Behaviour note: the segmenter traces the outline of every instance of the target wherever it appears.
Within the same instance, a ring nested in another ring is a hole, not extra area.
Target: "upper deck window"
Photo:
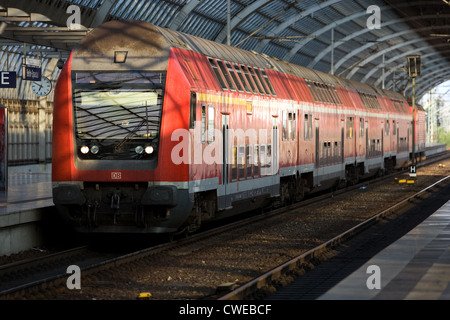
[[[217,65],[215,60],[211,58],[208,58],[208,59],[213,70],[219,83],[223,90],[228,90],[228,88],[220,71]]]

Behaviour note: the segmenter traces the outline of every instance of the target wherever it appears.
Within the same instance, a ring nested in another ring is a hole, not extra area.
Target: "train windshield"
[[[149,146],[156,148],[160,129],[163,99],[163,90],[165,74],[161,72],[74,72],[73,77],[74,98],[75,132],[79,147],[84,145],[95,144],[95,153],[88,152],[80,157],[91,159],[129,159],[142,158],[146,153],[134,151]]]

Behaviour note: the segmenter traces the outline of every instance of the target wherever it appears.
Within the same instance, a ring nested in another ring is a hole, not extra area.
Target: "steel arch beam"
[[[195,8],[202,0],[192,0],[185,4],[172,21],[168,26],[168,28],[175,30],[179,30],[179,29],[181,25],[191,13]]]
[[[231,29],[232,31],[252,14],[261,8],[274,1],[275,0],[258,0],[247,6],[241,11],[237,14],[231,19]],[[225,24],[224,28],[220,31],[218,35],[214,41],[221,43],[224,43],[226,39],[227,35],[227,25]]]
[[[360,12],[349,16],[337,21],[330,24],[325,27],[320,29],[315,32],[314,33],[316,37],[323,34],[340,25],[351,21],[359,18],[363,16],[368,15],[364,12]],[[310,42],[314,40],[313,38],[305,38],[300,40],[300,43],[296,44],[284,57],[282,57],[283,60],[290,61],[295,54],[303,47]],[[324,55],[321,51],[320,56],[323,57],[326,53]],[[332,46],[331,48],[329,51],[332,51]],[[260,49],[264,51],[264,48]]]
[[[430,63],[438,62],[438,64],[436,64],[434,65],[423,69],[422,73],[425,74],[426,74],[429,69],[430,68],[434,69],[436,67],[442,68],[442,63],[439,63],[439,62],[443,60],[441,58],[437,58],[432,60],[427,60],[427,64]],[[393,83],[394,79],[391,79],[387,82],[386,87],[391,87]],[[379,88],[379,85],[382,80],[380,79],[379,79],[372,85]],[[389,74],[388,76],[395,72],[397,70],[389,70]],[[398,69],[405,66],[403,65],[405,64],[401,64],[397,66]],[[429,56],[433,55],[437,55],[440,53],[436,53],[434,54],[430,54]]]
[[[431,47],[427,46],[423,46],[423,47],[416,48],[403,53],[401,55],[397,56],[394,57],[386,61],[385,60],[385,64],[389,64],[406,57],[411,54],[416,54],[423,50],[429,49]],[[374,69],[370,71],[366,74],[366,76],[360,81],[362,82],[366,82],[371,76],[379,70]],[[436,55],[440,55],[442,53],[440,52],[434,51],[436,52],[432,52],[421,55],[422,59],[422,61],[426,58]],[[448,44],[444,43],[446,44],[438,45],[437,45],[432,48],[441,47],[448,47]],[[389,76],[390,74],[394,72],[394,70],[390,70],[386,72],[385,76]],[[378,79],[375,83],[375,85],[379,84],[382,80],[383,79]],[[435,59],[442,61],[444,66],[444,63],[442,59]],[[431,63],[431,61],[427,60],[426,63]],[[405,65],[406,60],[405,58],[403,65]]]
[[[302,18],[314,13],[326,7],[330,6],[344,0],[329,0],[318,4],[317,4],[298,14],[283,22],[270,32],[266,35],[272,35],[274,36],[280,34],[284,30],[288,28],[289,26],[294,24]],[[259,52],[271,41],[266,39],[262,40],[255,50]]]
[[[359,62],[358,65],[363,65],[371,61],[385,53],[399,48],[405,46],[430,39],[432,39],[432,37],[423,38],[415,39],[404,42],[394,45],[382,50]],[[355,55],[369,48],[375,44],[370,43],[363,46],[354,50],[343,57],[339,61],[335,66],[335,71],[350,58]],[[412,30],[403,30],[399,32],[382,37],[378,39],[380,42],[390,40],[397,37],[410,33],[416,33],[417,30],[426,30],[436,28],[433,26],[426,27]],[[350,78],[361,68],[357,66],[351,70],[347,77]],[[340,74],[345,72],[348,70],[343,70]]]
[[[365,33],[373,31],[367,28],[364,28],[356,32],[345,37],[336,43],[334,45],[334,49],[341,44],[360,36]],[[318,54],[312,62],[308,64],[307,68],[314,68],[317,63],[325,56],[328,54],[330,54],[333,49],[333,44],[330,44],[326,49],[322,50],[322,52]],[[413,17],[406,19],[396,19],[383,23],[382,27],[387,26],[398,23],[401,23],[405,21],[412,20],[424,19],[429,18],[434,16],[432,15],[425,16],[417,17]],[[346,55],[347,59],[352,57],[353,53],[351,53]],[[377,45],[372,43],[373,44],[366,44],[367,48],[373,45]],[[450,17],[450,15],[441,15],[443,16]],[[297,49],[299,50],[302,48],[300,47]],[[345,63],[344,60],[341,64]],[[335,71],[337,68],[335,65]],[[341,20],[346,20],[345,18]]]

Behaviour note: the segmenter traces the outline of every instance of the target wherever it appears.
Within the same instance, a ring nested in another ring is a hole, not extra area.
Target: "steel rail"
[[[369,218],[341,234],[318,246],[280,265],[230,292],[218,298],[218,300],[242,300],[252,295],[265,286],[270,284],[289,272],[296,269],[300,265],[317,257],[325,251],[338,246],[378,221],[387,216],[412,200],[419,197],[432,188],[444,182],[450,178],[450,175],[443,178],[429,186],[406,198],[394,205]]]

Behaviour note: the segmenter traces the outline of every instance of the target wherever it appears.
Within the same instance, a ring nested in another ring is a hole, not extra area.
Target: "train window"
[[[254,68],[256,74],[259,80],[263,87],[266,94],[266,95],[270,95],[268,87],[264,80],[260,71],[258,68]]]
[[[291,112],[289,113],[288,114],[288,140],[292,140],[294,139],[293,126],[293,113]]]
[[[248,179],[252,177],[252,172],[253,154],[253,149],[251,145],[246,145],[246,171],[247,179]]]
[[[237,179],[237,147],[233,145],[232,150],[231,168],[231,179],[232,181],[236,181]]]
[[[283,125],[282,134],[282,139],[284,142],[287,138],[287,113],[288,112],[284,111],[282,113],[282,127]]]
[[[253,67],[248,67],[248,69],[252,78],[258,89],[260,94],[263,95],[265,94],[263,89],[262,88],[260,83],[257,78],[253,69],[251,68]]]
[[[354,122],[354,118],[352,117],[347,117],[347,122],[346,137],[349,138],[353,138]]]
[[[204,105],[202,105],[201,110],[201,140],[202,144],[205,143],[206,139],[206,106]]]
[[[211,143],[215,141],[215,109],[213,105],[208,105],[208,131],[207,129],[208,135],[208,143]]]
[[[239,146],[238,153],[238,164],[239,180],[243,180],[245,177],[245,147],[243,146]]]
[[[193,129],[195,124],[196,118],[196,102],[197,104],[196,94],[195,92],[191,92],[190,109],[190,110],[189,128],[192,129]]]
[[[338,102],[338,104],[342,105],[343,104],[339,96],[339,94],[335,87],[334,86],[332,87],[334,94],[335,92],[335,96]]]
[[[392,124],[393,130],[393,135],[396,135],[397,133],[397,127],[396,122],[394,119]]]
[[[250,73],[248,69],[245,65],[242,65],[242,69],[247,80],[250,85],[253,92],[253,93],[257,94],[259,93],[250,75]]]
[[[311,140],[312,138],[312,114],[305,114],[304,117],[305,121],[304,122],[304,139],[307,140]]]
[[[227,70],[228,68],[229,73],[231,76],[239,92],[243,92],[243,89],[239,80],[235,72],[230,63],[231,62],[226,62]]]
[[[260,157],[259,155],[260,164],[261,168],[264,168],[266,166],[265,155],[266,151],[266,147],[265,145],[261,145],[259,151],[260,149]]]
[[[390,132],[390,125],[389,120],[386,120],[385,125],[385,135],[388,136],[389,136]]]
[[[318,102],[318,98],[314,89],[310,81],[306,81],[308,87],[315,101]]]
[[[269,143],[269,145],[267,145],[266,162],[266,167],[271,167],[272,165],[272,147]]]
[[[215,73],[216,77],[219,82],[219,83],[223,90],[228,90],[228,88],[220,71],[214,59],[212,58],[208,58],[209,61],[214,73]]]
[[[333,103],[333,98],[332,100],[331,94],[327,85],[325,84],[320,84],[322,88],[325,98],[326,99],[325,102],[329,103]]]
[[[316,88],[317,93],[318,91],[319,101],[325,103],[327,99],[326,98],[322,88],[319,83],[317,83],[315,82],[314,84]]]
[[[236,87],[227,70],[222,60],[217,60],[217,62],[222,73],[223,74],[227,84],[231,91],[236,91]]]
[[[254,154],[253,165],[253,171],[254,177],[258,177],[259,175],[259,146],[257,145],[254,146],[254,151],[253,156]]]
[[[292,120],[291,118],[292,123],[292,127],[291,138],[293,140],[295,140],[296,136],[296,112],[293,112],[292,115]]]
[[[265,71],[266,70],[261,69],[261,72],[267,84],[272,95],[276,97],[276,94],[274,89]]]
[[[247,81],[246,81],[240,66],[236,63],[233,64],[233,65],[236,72],[241,82],[244,87],[244,88],[247,93],[251,93],[251,90]]]
[[[364,126],[364,118],[360,118],[360,124],[359,129],[360,133],[360,137],[364,137],[365,133]]]

